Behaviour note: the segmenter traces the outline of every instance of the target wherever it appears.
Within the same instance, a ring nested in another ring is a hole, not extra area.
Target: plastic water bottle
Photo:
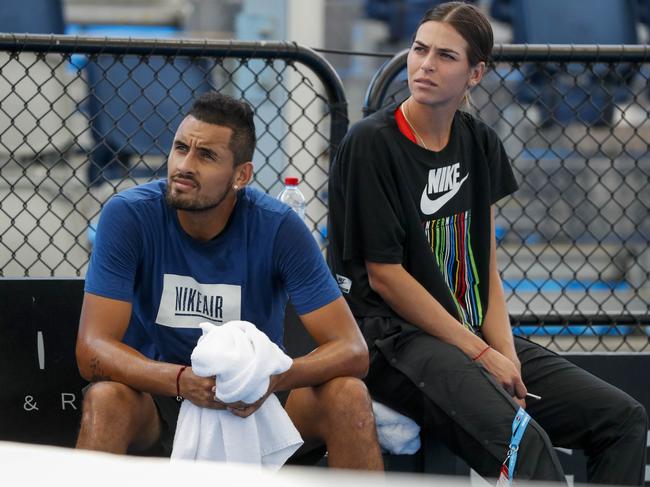
[[[299,179],[296,177],[285,177],[285,186],[278,196],[278,199],[293,209],[304,222],[305,210],[305,198],[298,186]]]

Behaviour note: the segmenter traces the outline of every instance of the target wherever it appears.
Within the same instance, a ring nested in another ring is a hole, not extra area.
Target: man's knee
[[[82,408],[82,421],[92,419],[93,422],[105,418],[109,420],[113,417],[117,417],[124,418],[128,416],[128,411],[132,410],[135,402],[135,391],[127,386],[116,382],[102,381],[90,385],[84,393]]]
[[[374,418],[370,396],[364,383],[359,379],[351,377],[338,377],[322,385],[319,392],[320,406],[332,428],[340,425],[346,428],[352,428],[360,430],[375,427]]]
[[[123,384],[108,381],[95,383],[85,390],[79,435],[77,441],[77,448],[106,451],[114,453],[126,453],[128,448],[132,447],[140,450],[147,448],[160,436],[160,424],[154,403],[150,396],[137,391]]]

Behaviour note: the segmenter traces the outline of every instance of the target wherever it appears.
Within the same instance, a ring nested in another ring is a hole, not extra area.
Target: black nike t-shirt
[[[490,204],[517,190],[517,185],[504,148],[494,131],[470,114],[460,111],[455,114],[448,145],[439,152],[430,151],[415,144],[400,131],[395,120],[396,105],[392,105],[355,124],[347,134],[337,152],[330,171],[329,196],[328,262],[355,316],[394,316],[394,312],[369,286],[365,262],[399,263],[453,315],[476,332],[481,325],[487,309],[490,238]]]

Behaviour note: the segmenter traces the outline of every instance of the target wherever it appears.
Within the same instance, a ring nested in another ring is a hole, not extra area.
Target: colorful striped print
[[[476,330],[482,325],[483,313],[479,291],[479,278],[472,250],[470,231],[471,214],[469,210],[463,213],[444,218],[425,222],[424,227],[427,238],[439,267],[450,290],[463,324],[471,330]]]

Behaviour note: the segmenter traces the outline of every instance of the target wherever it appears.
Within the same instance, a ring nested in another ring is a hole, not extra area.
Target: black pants
[[[507,453],[513,417],[518,405],[480,364],[475,363],[456,347],[445,343],[404,322],[386,318],[366,318],[359,322],[370,348],[371,366],[366,381],[373,398],[414,419],[424,429],[430,430],[480,474],[486,477],[496,477]],[[539,401],[528,399],[527,410],[533,418],[520,445],[515,478],[564,482],[564,474],[553,446],[584,450],[588,458],[587,473],[589,483],[642,485],[644,478],[647,425],[646,412],[642,405],[623,392],[537,344],[515,337],[515,347],[522,365],[522,378],[529,391],[542,397]]]

